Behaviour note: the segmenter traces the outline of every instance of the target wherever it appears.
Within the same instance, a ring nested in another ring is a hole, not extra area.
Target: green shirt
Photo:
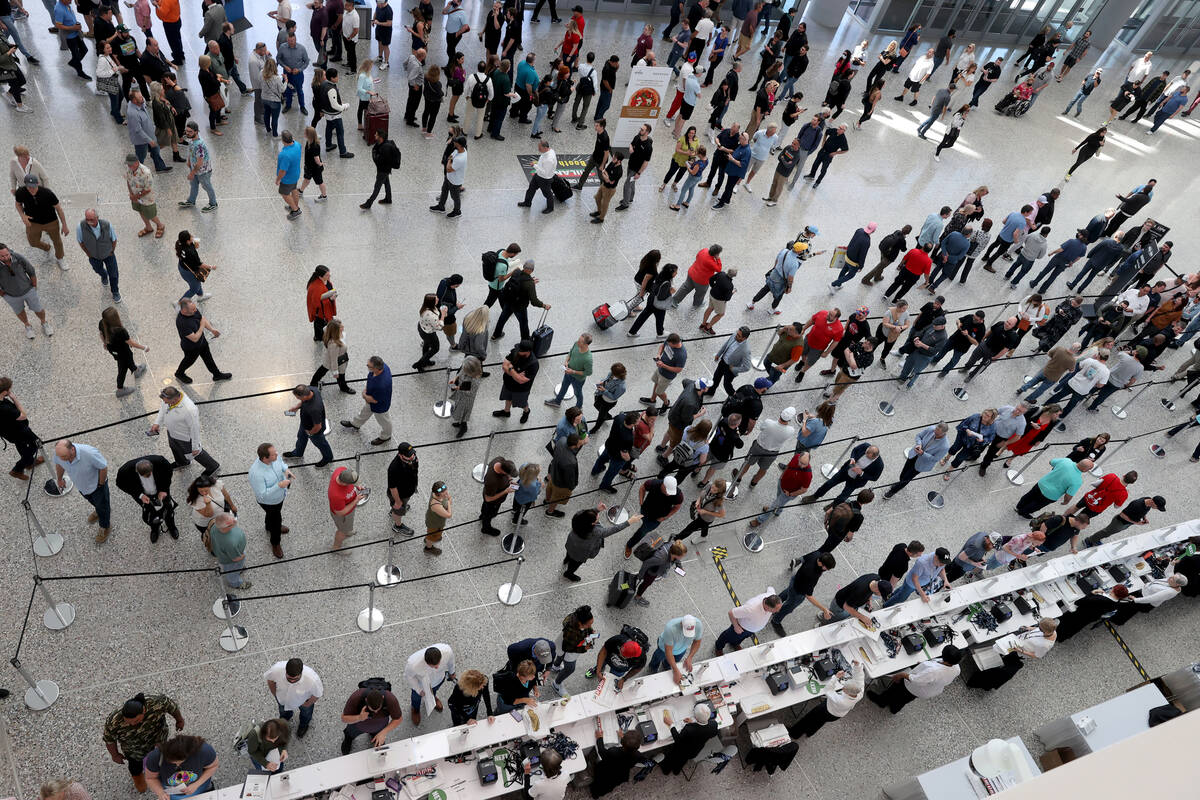
[[[590,377],[593,372],[593,361],[591,352],[580,352],[578,342],[576,342],[572,347],[568,356],[567,368],[583,373],[578,377]]]
[[[511,92],[512,84],[511,80],[507,74],[499,70],[496,70],[491,73],[491,77],[494,88],[494,96],[497,100]],[[509,98],[505,98],[506,103]]]
[[[212,553],[222,565],[232,563],[243,556],[246,545],[246,539],[244,531],[240,526],[236,524],[226,532],[222,531],[215,524],[211,529]]]
[[[1065,495],[1074,495],[1081,487],[1083,474],[1079,469],[1076,463],[1066,458],[1057,458],[1050,461],[1052,470],[1039,480],[1037,485],[1044,497],[1050,500],[1057,500]]]
[[[499,291],[502,286],[501,277],[509,272],[510,265],[502,249],[497,252],[497,261],[494,273],[495,278],[487,283],[490,288]]]
[[[169,733],[166,717],[179,714],[179,709],[175,701],[164,695],[148,695],[144,701],[144,720],[136,725],[125,724],[121,707],[110,714],[104,726],[102,741],[117,745],[122,753],[131,759],[140,761],[147,754],[169,738]]]

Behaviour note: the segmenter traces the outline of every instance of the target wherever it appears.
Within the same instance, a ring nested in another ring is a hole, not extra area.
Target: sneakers
[[[27,339],[35,339],[36,335],[32,326],[26,325],[25,328],[25,332]]]
[[[69,271],[70,268],[63,258],[56,258],[57,265],[61,271]]]
[[[290,211],[287,215],[287,220],[294,220],[300,217],[302,213],[299,209],[294,210]]]
[[[214,211],[218,208],[218,203],[211,203],[201,208],[202,212],[206,213]]]
[[[54,329],[50,321],[48,320],[42,323],[42,329],[46,336],[52,336],[54,333]]]
[[[114,292],[112,296],[112,301],[115,303],[122,303],[122,298],[119,293]]]
[[[136,391],[134,387],[124,387],[116,390],[115,395],[118,399],[132,394]]]
[[[638,606],[643,607],[650,607],[650,602],[644,598],[640,596],[635,596],[634,601]]]

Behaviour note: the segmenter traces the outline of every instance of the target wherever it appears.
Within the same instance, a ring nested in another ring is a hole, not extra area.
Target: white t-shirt
[[[354,34],[355,30],[360,27],[360,18],[356,10],[352,12],[347,12],[343,11],[342,18],[342,23],[341,30],[344,38],[351,38]]]
[[[205,516],[200,513],[201,509],[205,509],[211,500],[213,515],[222,512],[225,504],[223,483],[219,478],[211,488],[208,497],[198,495],[196,501],[191,504],[193,522],[202,527],[206,526],[213,520],[213,516]]]
[[[711,18],[702,18],[696,25],[693,35],[693,41],[707,41],[714,30],[715,24]]]
[[[426,700],[432,705],[432,689],[444,681],[446,673],[454,673],[454,653],[448,644],[435,644],[430,647],[436,647],[441,651],[442,657],[437,666],[431,666],[426,663],[424,657],[427,647],[419,650],[408,657],[403,674],[414,692],[427,694]]]
[[[915,63],[909,74],[909,80],[913,82],[920,82],[930,75],[933,69],[933,57],[921,56]]]
[[[839,682],[838,689],[826,697],[826,710],[835,717],[841,718],[848,714],[861,699],[863,695],[864,685],[864,668],[861,663],[855,663],[852,668],[852,672],[848,679]],[[853,696],[846,693],[847,688],[855,688],[857,693]]]
[[[760,424],[760,433],[756,442],[760,448],[770,452],[778,452],[794,439],[797,431],[793,427],[775,420],[767,419]]]
[[[960,669],[959,665],[949,666],[935,660],[920,663],[910,671],[909,675],[904,682],[905,686],[914,697],[921,698],[930,698],[938,695],[960,675]]]
[[[551,778],[540,777],[532,780],[528,793],[530,797],[539,800],[561,800],[565,797],[566,789],[570,782],[570,776],[560,772],[558,776]]]
[[[1039,630],[1033,630],[1009,637],[1005,637],[993,647],[999,655],[1005,655],[1015,647],[1034,654],[1036,658],[1043,658],[1054,646],[1055,640],[1046,639],[1043,633]]]
[[[263,677],[275,684],[275,696],[284,709],[293,711],[297,710],[311,697],[319,698],[323,696],[323,684],[317,673],[310,666],[304,666],[299,680],[295,683],[288,682],[286,672],[286,661],[279,661],[264,673]]]
[[[292,18],[292,8],[289,0],[279,0],[276,11],[276,15],[277,27],[281,30],[286,27],[286,22]]]
[[[548,180],[554,177],[558,163],[557,155],[553,149],[549,149],[540,155],[535,168],[535,174],[544,180]]]
[[[1107,366],[1093,358],[1088,358],[1079,362],[1076,374],[1069,379],[1068,384],[1075,393],[1082,395],[1086,395],[1094,388],[1107,382],[1109,374],[1109,370]]]
[[[732,614],[744,630],[755,633],[763,629],[769,621],[773,613],[765,608],[763,602],[768,596],[775,594],[773,587],[768,587],[766,592],[751,598],[743,605],[733,609]]]
[[[1139,291],[1136,287],[1125,291],[1116,298],[1116,303],[1127,302],[1128,306],[1124,312],[1124,316],[1132,318],[1141,316],[1148,310],[1149,302],[1149,295],[1139,295]]]

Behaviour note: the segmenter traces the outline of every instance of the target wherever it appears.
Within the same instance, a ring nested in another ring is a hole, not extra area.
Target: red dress
[[[1027,453],[1031,450],[1038,435],[1052,424],[1052,422],[1048,422],[1039,426],[1028,428],[1024,434],[1016,441],[1009,445],[1007,449],[1015,456],[1023,455]]]

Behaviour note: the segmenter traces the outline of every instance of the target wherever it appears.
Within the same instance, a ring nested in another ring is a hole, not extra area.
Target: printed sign
[[[556,170],[556,175],[561,176],[573,185],[577,182],[590,157],[590,153],[585,154],[558,154],[558,164]],[[537,162],[540,158],[539,154],[517,155],[521,168],[527,180],[531,178],[534,173]],[[594,169],[584,184],[585,187],[597,187],[601,184]]]
[[[609,125],[612,147],[627,148],[644,123],[653,124],[666,114],[675,93],[671,86],[674,75],[672,68],[639,66],[632,69],[616,127]]]

